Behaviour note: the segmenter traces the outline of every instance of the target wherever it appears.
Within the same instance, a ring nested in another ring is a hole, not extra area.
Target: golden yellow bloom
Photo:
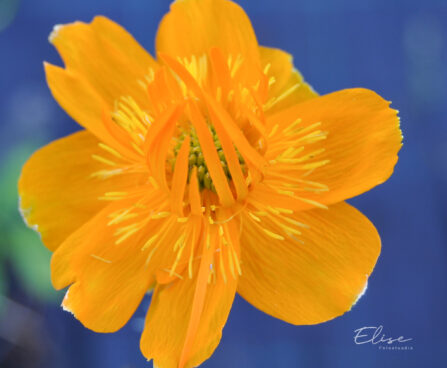
[[[176,0],[161,23],[156,40],[157,60],[153,59],[123,28],[106,18],[97,16],[90,24],[78,22],[56,27],[49,39],[62,56],[66,68],[45,64],[48,84],[57,102],[85,129],[52,143],[36,152],[24,166],[19,185],[21,208],[27,224],[38,229],[46,246],[52,251],[52,281],[57,290],[69,286],[62,305],[88,328],[101,332],[115,332],[130,319],[146,292],[154,290],[141,341],[141,352],[161,368],[197,366],[211,355],[219,341],[236,292],[262,311],[293,324],[316,324],[336,317],[349,310],[365,287],[380,252],[380,238],[370,221],[343,200],[365,192],[390,177],[402,142],[396,111],[389,108],[389,103],[368,89],[349,89],[319,97],[293,67],[291,56],[283,51],[259,46],[247,16],[239,6],[227,0]]]

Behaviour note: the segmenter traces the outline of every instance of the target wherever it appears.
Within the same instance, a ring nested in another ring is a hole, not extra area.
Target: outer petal
[[[311,227],[302,231],[302,235],[297,236],[298,240],[291,239],[274,240],[256,229],[248,216],[245,222],[241,240],[243,269],[238,286],[239,294],[257,308],[275,317],[293,324],[314,324],[323,322],[341,315],[349,310],[363,292],[380,252],[380,238],[374,226],[358,211],[344,202],[332,206],[327,210],[316,209],[297,213],[293,218]]]
[[[177,57],[187,57],[205,54],[213,47],[219,47],[225,54],[240,55],[259,66],[259,52],[256,37],[249,19],[241,7],[233,2],[225,0],[180,0],[173,3],[170,11],[163,19],[160,25],[156,40],[156,46],[157,52],[162,52]]]
[[[36,228],[39,232],[45,245],[51,250],[55,250],[65,239],[69,235],[88,220],[106,204],[102,201],[97,198],[108,191],[123,191],[135,185],[143,179],[142,175],[127,175],[112,177],[108,179],[93,178],[91,174],[103,168],[102,164],[92,159],[92,154],[99,154],[104,152],[98,146],[98,140],[92,135],[85,131],[81,131],[51,143],[33,154],[24,166],[19,181],[20,209],[25,220],[30,227]]]
[[[311,86],[305,82],[299,71],[294,68],[292,55],[279,49],[264,47],[260,47],[261,62],[263,70],[269,64],[267,75],[269,78],[273,76],[275,81],[269,89],[269,98],[278,97],[285,93],[288,95],[266,112],[270,114],[275,112],[292,106],[304,101],[318,96]],[[289,94],[290,89],[293,89],[293,92]]]
[[[102,111],[107,108],[106,102],[81,75],[75,72],[69,71],[60,67],[45,63],[44,65],[46,74],[47,82],[54,97],[61,107],[76,121],[82,126],[106,143],[116,147],[115,140],[107,129],[102,120]]]
[[[149,68],[156,68],[157,64],[147,52],[135,41],[131,35],[118,25],[105,17],[97,17],[89,24],[79,22],[57,26],[50,36],[50,40],[56,47],[60,53],[65,63],[66,69],[45,63],[45,70],[48,85],[54,97],[65,111],[82,126],[90,131],[104,142],[130,157],[136,159],[134,152],[118,142],[104,122],[102,115],[112,109],[116,100],[122,96],[131,96],[144,109],[148,104],[148,97],[146,92],[138,83],[149,72]]]
[[[320,121],[322,125],[316,129],[329,133],[326,139],[307,145],[303,154],[324,149],[323,153],[318,154],[313,160],[318,161],[329,160],[329,163],[312,171],[305,179],[324,184],[329,187],[329,191],[317,193],[307,192],[304,196],[324,204],[329,205],[360,194],[387,180],[392,173],[398,158],[397,154],[400,149],[402,137],[396,110],[391,109],[388,102],[371,90],[357,88],[344,90],[309,100],[282,111],[270,117],[268,121],[269,126],[279,125],[278,131],[282,131],[295,120],[301,119],[300,125],[304,128]],[[269,170],[275,171],[275,164]],[[268,151],[265,156],[270,156]],[[297,148],[301,143],[297,142]]]
[[[178,368],[182,350],[185,344],[185,339],[190,317],[196,283],[196,280],[184,279],[171,284],[158,286],[154,294],[146,320],[146,326],[141,339],[141,350],[148,359],[154,359],[154,366],[165,368]],[[219,275],[216,283],[208,285],[204,310],[200,319],[199,331],[194,341],[191,358],[184,367],[195,367],[210,357],[220,341],[222,330],[226,322],[236,291],[236,281],[230,278],[226,285]]]
[[[237,275],[232,276],[229,271],[229,259],[232,255],[228,253],[228,248],[215,245],[216,237],[211,234],[211,245],[204,250],[200,259],[200,268],[196,267],[192,279],[186,278],[164,285],[159,285],[156,289],[146,319],[146,325],[141,340],[141,349],[146,358],[154,360],[154,366],[166,368],[188,368],[198,366],[212,354],[220,341],[222,330],[225,324],[235,295],[237,282]],[[220,262],[217,258],[222,254]],[[212,269],[214,274],[210,275]]]
[[[138,80],[142,80],[145,74],[148,74],[149,68],[156,68],[157,64],[149,54],[137,42],[129,33],[120,26],[107,18],[101,16],[96,18],[89,24],[78,22],[65,25],[56,26],[50,37],[50,41],[58,50],[65,64],[67,70],[83,77],[99,96],[110,106],[120,96],[130,95],[142,106],[148,103],[145,91],[138,84]],[[82,109],[82,103],[77,107]],[[51,81],[49,80],[52,89]]]
[[[65,310],[72,312],[77,319],[86,327],[97,332],[114,332],[123,326],[130,318],[140,303],[144,295],[155,282],[154,269],[144,266],[148,254],[141,250],[148,233],[140,232],[123,244],[115,244],[117,238],[114,234],[116,227],[107,225],[111,219],[109,215],[115,211],[130,206],[133,202],[129,201],[114,203],[104,209],[70,236],[53,255],[51,264],[53,285],[57,288],[65,287],[68,283],[73,283],[68,290],[62,305]],[[129,224],[123,223],[123,227]]]
[[[155,282],[157,271],[163,271],[173,264],[177,254],[171,249],[175,242],[185,230],[185,225],[177,222],[177,216],[153,218],[154,211],[158,213],[160,203],[166,203],[168,199],[160,191],[152,190],[149,196],[134,196],[113,202],[101,211],[93,218],[68,237],[53,255],[51,263],[53,284],[57,290],[72,284],[62,305],[70,311],[88,328],[98,332],[112,332],[122,327],[132,315],[146,292]]]

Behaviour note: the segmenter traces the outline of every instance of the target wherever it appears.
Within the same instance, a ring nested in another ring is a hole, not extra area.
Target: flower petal
[[[233,2],[225,0],[183,0],[174,2],[169,13],[163,18],[158,31],[156,41],[156,50],[176,57],[189,57],[193,55],[200,56],[208,53],[212,47],[218,47],[227,55],[240,55],[259,66],[259,52],[256,37],[249,19],[241,7]]]
[[[104,168],[102,164],[92,159],[92,155],[104,153],[98,145],[99,141],[89,132],[81,131],[53,142],[34,153],[24,166],[19,181],[20,209],[25,220],[29,226],[35,228],[41,234],[44,244],[51,250],[55,250],[73,231],[86,222],[105,206],[105,202],[98,200],[98,197],[111,190],[122,191],[135,185],[143,179],[143,175],[120,175],[106,179],[92,177],[93,173]]]
[[[101,211],[91,220],[70,236],[52,256],[52,278],[54,286],[59,289],[73,282],[68,290],[62,304],[63,308],[71,313],[86,327],[97,332],[113,332],[121,328],[130,318],[137,308],[145,294],[155,282],[155,275],[154,270],[144,266],[147,256],[141,250],[146,234],[142,232],[130,241],[123,244],[115,244],[114,229],[106,224],[111,220],[109,214],[133,203],[127,200],[127,203],[113,203]]]
[[[318,96],[311,86],[305,82],[302,76],[298,70],[294,68],[292,55],[282,50],[273,48],[264,47],[260,47],[260,51],[262,67],[266,71],[269,78],[273,77],[274,81],[269,90],[269,98],[278,98],[282,95],[287,95],[281,101],[276,103],[272,108],[267,111],[270,114],[292,106],[304,101]]]
[[[147,106],[147,94],[138,84],[138,80],[143,80],[145,75],[149,73],[149,68],[156,68],[157,64],[149,53],[145,51],[129,33],[120,26],[106,17],[98,16],[89,24],[81,22],[76,22],[69,24],[56,26],[49,39],[52,44],[56,47],[64,62],[67,70],[83,77],[99,96],[110,106],[121,96],[131,96],[142,106]],[[82,109],[81,102],[77,108]]]
[[[119,128],[111,122],[111,118],[105,116],[108,112],[108,106],[104,100],[80,74],[60,67],[45,63],[44,65],[48,84],[54,97],[65,111],[76,121],[103,142],[112,147],[127,157],[137,161],[142,159],[135,152],[119,139],[114,131],[119,130]]]
[[[269,236],[258,231],[251,218],[247,216],[242,233],[241,245],[243,269],[238,286],[238,293],[257,308],[275,317],[293,324],[314,324],[323,322],[341,315],[350,309],[364,290],[367,280],[373,269],[380,252],[380,238],[373,224],[357,210],[348,204],[342,202],[332,206],[327,210],[317,209],[296,213],[292,218],[309,226],[309,229],[300,229],[302,235],[281,240],[274,240]],[[270,225],[262,223],[268,230]]]
[[[237,276],[224,276],[223,267],[226,267],[228,273],[228,261],[223,261],[224,266],[209,256],[218,257],[218,253],[214,251],[214,239],[212,234],[211,245],[200,258],[200,267],[195,267],[195,272],[192,278],[186,278],[164,285],[158,285],[154,293],[146,319],[146,323],[140,345],[143,354],[149,359],[154,359],[154,366],[166,368],[186,368],[195,367],[211,356],[220,341],[222,330],[226,322],[236,292]],[[224,258],[228,259],[227,251],[223,250]],[[211,270],[215,271],[215,275],[210,275]]]
[[[46,63],[44,64],[47,82],[51,91],[53,96],[62,108],[77,122],[96,136],[109,144],[113,142],[113,138],[101,119],[102,109],[106,108],[106,104],[99,94],[94,91],[87,81],[77,74],[57,66]]]
[[[314,200],[326,205],[333,204],[360,194],[386,181],[392,173],[398,158],[397,154],[400,149],[402,137],[396,110],[391,109],[388,102],[371,90],[358,88],[339,91],[303,102],[288,109],[279,112],[268,119],[268,124],[270,128],[278,124],[277,131],[281,132],[293,123],[300,119],[299,127],[305,128],[321,121],[321,125],[317,129],[327,133],[327,138],[306,145],[303,155],[324,149],[307,163],[328,161],[330,162],[307,173],[304,179],[328,186],[330,190],[323,192],[307,192],[301,195],[309,200]],[[299,179],[300,175],[298,170],[293,179]],[[302,143],[297,142],[295,147],[299,147]],[[269,170],[275,171],[275,164]],[[271,145],[271,149],[276,148]]]
[[[132,197],[112,202],[89,221],[68,237],[53,255],[51,262],[53,286],[59,289],[71,284],[63,303],[63,307],[73,313],[84,326],[97,332],[113,332],[122,327],[132,315],[146,292],[155,282],[156,272],[173,264],[176,255],[172,250],[173,238],[177,238],[184,231],[183,225],[178,223],[175,216],[155,218],[151,216],[156,209],[155,203],[168,201],[159,191],[153,191],[150,198],[144,196],[140,198]],[[159,237],[159,243],[151,248],[149,243],[154,244],[154,237]]]

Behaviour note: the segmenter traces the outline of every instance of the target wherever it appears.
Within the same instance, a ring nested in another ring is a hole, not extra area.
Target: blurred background
[[[447,2],[443,0],[340,0],[333,2],[322,0],[269,0],[241,1],[252,21],[261,44],[285,49],[294,55],[296,64],[310,84],[321,94],[345,88],[362,86],[373,89],[392,102],[400,112],[404,143],[394,175],[384,184],[365,195],[350,201],[374,222],[382,237],[383,250],[366,293],[352,311],[337,319],[320,325],[295,327],[269,317],[237,297],[220,345],[205,367],[446,367],[447,255]],[[24,0],[0,0],[0,368],[79,368],[133,368],[150,366],[139,352],[139,337],[149,300],[145,300],[133,319],[119,333],[104,335],[92,333],[59,307],[64,292],[55,292],[50,285],[49,265],[50,253],[41,245],[38,235],[25,227],[17,210],[17,181],[21,166],[34,150],[56,138],[66,135],[78,129],[52,98],[46,86],[42,62],[62,63],[47,39],[53,25],[77,20],[90,21],[94,15],[103,14],[122,24],[152,53],[157,25],[169,6],[169,1],[105,0],[98,1]],[[355,328],[383,325],[386,336],[412,338],[407,351],[383,351],[369,344],[355,345],[353,339]]]

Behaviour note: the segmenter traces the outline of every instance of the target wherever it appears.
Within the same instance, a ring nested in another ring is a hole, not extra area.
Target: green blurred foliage
[[[10,25],[15,17],[16,14],[19,8],[20,2],[19,0],[0,0],[0,31],[1,31]]]

